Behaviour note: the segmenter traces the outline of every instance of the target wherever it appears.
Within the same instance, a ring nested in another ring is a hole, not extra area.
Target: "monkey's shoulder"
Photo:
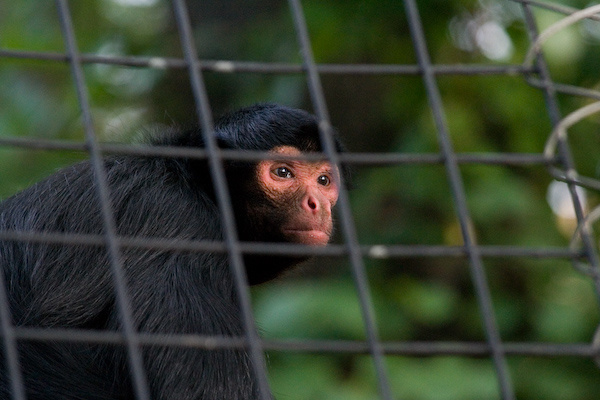
[[[218,211],[211,194],[203,188],[211,183],[203,179],[201,174],[194,174],[189,171],[191,167],[184,161],[158,157],[110,156],[105,159],[103,165],[104,183],[103,188],[120,234],[159,236],[166,237],[181,235],[193,238],[215,238],[220,235]],[[62,169],[43,180],[16,194],[0,203],[0,226],[11,229],[42,230],[78,233],[99,233],[103,224],[98,177],[90,161],[84,161]]]

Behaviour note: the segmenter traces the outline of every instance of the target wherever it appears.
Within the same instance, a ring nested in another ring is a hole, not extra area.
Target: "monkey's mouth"
[[[322,246],[326,245],[329,241],[330,234],[322,230],[316,229],[284,229],[283,231],[288,239],[291,242],[309,245]]]

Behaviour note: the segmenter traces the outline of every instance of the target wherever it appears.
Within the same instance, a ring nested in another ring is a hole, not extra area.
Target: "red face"
[[[281,225],[281,233],[287,241],[304,244],[322,246],[328,243],[333,229],[332,214],[332,208],[337,202],[339,190],[339,173],[336,167],[325,161],[310,162],[303,160],[265,160],[258,163],[257,168],[257,180],[263,191],[276,207],[281,207],[287,209],[285,221]],[[271,152],[288,156],[298,156],[302,154],[297,148],[290,146],[275,147]]]

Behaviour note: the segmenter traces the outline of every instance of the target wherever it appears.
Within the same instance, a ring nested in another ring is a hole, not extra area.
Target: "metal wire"
[[[473,283],[476,291],[486,336],[492,351],[492,357],[499,383],[502,398],[507,400],[516,398],[514,392],[509,374],[504,351],[497,325],[492,303],[491,296],[484,270],[479,248],[474,241],[469,229],[471,221],[467,205],[464,187],[449,135],[441,98],[434,73],[430,70],[431,63],[428,53],[420,18],[416,4],[414,0],[405,0],[405,6],[416,54],[423,71],[423,77],[430,106],[432,110],[438,134],[438,141],[445,161],[445,165],[462,233],[464,244],[468,254]]]
[[[221,60],[198,60],[196,65],[199,70],[229,74],[245,72],[268,74],[304,74],[304,65],[288,63],[276,63]],[[185,69],[187,65],[184,59],[161,57],[127,56],[109,56],[90,54],[81,54],[81,64],[99,64],[160,69]],[[401,65],[395,64],[383,65],[361,64],[319,64],[314,67],[321,74],[376,75],[421,75],[421,68],[417,65]],[[522,65],[434,65],[432,67],[436,74],[445,75],[511,75],[516,76],[533,71]],[[68,58],[65,54],[48,52],[39,52],[22,50],[0,49],[0,58],[26,59],[62,62],[67,62]]]
[[[265,359],[260,338],[255,325],[251,306],[249,289],[233,214],[233,209],[228,189],[222,160],[213,131],[212,113],[210,109],[208,97],[198,64],[198,56],[195,49],[191,26],[186,6],[182,0],[173,0],[177,24],[190,76],[190,81],[196,104],[196,109],[203,135],[206,148],[208,150],[211,175],[215,183],[218,203],[222,216],[226,245],[237,289],[237,296],[240,306],[247,341],[260,398],[264,400],[271,399]]]
[[[100,202],[105,242],[113,277],[117,306],[122,325],[122,331],[126,344],[128,361],[135,393],[140,400],[150,400],[149,388],[143,364],[139,341],[134,328],[131,306],[121,261],[120,252],[116,238],[116,227],[110,203],[110,196],[105,174],[101,152],[98,146],[93,124],[88,95],[77,46],[68,5],[66,0],[56,0],[62,31],[79,102],[85,131],[86,143],[89,150],[90,159],[95,178],[95,185]]]
[[[406,164],[414,165],[419,164],[443,164],[444,160],[442,155],[435,153],[353,153],[349,152],[338,154],[339,162],[355,165],[367,165],[371,166],[384,165],[392,166]],[[553,157],[535,153],[530,154],[522,153],[456,153],[456,161],[460,164],[504,165],[525,166],[538,164],[543,165],[553,165],[558,163],[558,159]],[[209,156],[205,149],[157,146],[114,144],[103,143],[98,146],[103,154],[150,156],[160,156],[178,158],[186,158],[205,159]],[[0,138],[0,146],[8,146],[33,150],[66,150],[80,152],[86,152],[86,144],[74,141],[39,139],[5,136]],[[267,152],[231,150],[220,150],[221,157],[225,160],[234,160],[253,161],[276,158],[283,159],[287,158],[281,155],[275,156]],[[316,154],[289,157],[295,159],[318,160],[327,159],[322,155]]]
[[[507,355],[547,357],[561,356],[596,357],[599,350],[590,344],[553,344],[504,342],[500,337],[484,267],[484,259],[494,257],[525,257],[537,259],[564,259],[584,263],[593,280],[600,305],[600,263],[591,233],[584,228],[585,214],[576,186],[580,181],[567,175],[575,168],[566,134],[553,136],[552,151],[545,154],[477,153],[456,153],[451,142],[436,78],[440,76],[458,76],[495,75],[521,78],[543,92],[550,121],[555,128],[564,124],[557,101],[557,93],[600,99],[598,91],[553,82],[544,60],[532,7],[538,7],[569,16],[580,10],[553,4],[530,0],[512,0],[521,5],[532,47],[527,59],[520,65],[435,65],[430,59],[416,0],[405,0],[404,5],[417,60],[417,65],[383,64],[315,64],[302,6],[299,0],[288,0],[302,56],[302,64],[249,62],[233,60],[199,60],[185,0],[172,0],[184,58],[124,56],[102,56],[79,53],[67,1],[56,0],[66,53],[55,53],[0,49],[0,59],[36,60],[69,64],[77,93],[85,132],[85,142],[2,136],[0,145],[36,150],[63,150],[88,153],[92,162],[105,230],[102,235],[1,231],[0,240],[54,243],[69,246],[104,246],[109,255],[122,332],[97,332],[73,329],[41,329],[12,326],[3,277],[0,273],[0,325],[13,400],[26,400],[16,344],[18,340],[116,344],[125,346],[137,399],[150,400],[150,393],[139,346],[153,345],[208,349],[241,348],[249,351],[261,400],[271,400],[264,351],[366,354],[372,357],[381,399],[393,399],[385,363],[386,355],[421,356],[448,355],[492,358],[501,398],[507,400],[516,398],[506,360]],[[373,166],[430,164],[443,166],[446,172],[464,244],[460,246],[387,245],[367,246],[359,243],[346,189],[342,187],[338,207],[344,242],[320,248],[289,244],[261,243],[240,243],[237,233],[223,167],[223,160],[256,160],[271,157],[263,152],[246,152],[218,149],[213,134],[212,111],[202,75],[205,71],[227,74],[245,73],[268,74],[301,74],[306,77],[309,94],[320,125],[324,154],[305,157],[309,159],[326,159],[336,164],[344,163]],[[136,333],[120,257],[121,248],[135,248],[224,253],[228,255],[235,280],[244,329],[243,337]],[[260,338],[255,326],[243,261],[243,254],[282,254],[345,257],[349,259],[366,333],[366,341],[312,340],[265,340]],[[225,234],[224,242],[174,240],[117,236],[101,157],[107,154],[128,154],[144,156],[199,158],[208,160],[216,191]],[[384,342],[380,339],[364,264],[364,258],[459,257],[468,261],[486,337],[486,342]],[[98,143],[93,126],[86,84],[82,70],[84,64],[100,64],[161,69],[184,69],[188,71],[198,118],[207,148],[195,149]],[[576,247],[483,246],[476,243],[468,228],[471,220],[460,170],[460,164],[515,166],[540,165],[562,176],[567,183],[580,227]],[[439,153],[415,154],[383,153],[337,153],[331,135],[332,129],[320,79],[323,74],[422,76],[438,137]],[[600,20],[599,16],[589,12],[588,19]]]
[[[548,111],[551,122],[554,127],[559,126],[561,122],[561,116],[556,95],[556,91],[553,86],[549,71],[541,53],[538,52],[535,62],[541,82],[543,82],[542,88]],[[593,269],[600,271],[600,258],[594,245],[592,236],[588,230],[582,230],[580,237],[585,258]],[[564,138],[557,141],[557,155],[564,171],[575,171],[574,162],[568,142]],[[580,196],[576,189],[577,187],[573,182],[567,181],[568,187],[578,224],[583,224],[585,220],[585,214]],[[526,22],[531,42],[535,44],[538,38],[537,28],[530,5],[525,3],[523,7]],[[597,300],[600,305],[600,280],[595,279],[594,282]]]
[[[369,290],[364,263],[358,247],[358,239],[352,215],[347,191],[342,180],[338,201],[338,205],[340,213],[342,228],[349,251],[349,256],[367,337],[374,363],[380,394],[383,399],[393,399],[384,362],[383,353],[376,326],[372,298]],[[307,74],[308,88],[319,121],[320,137],[324,152],[332,164],[340,166],[340,162],[333,139],[332,128],[319,75],[316,69],[303,11],[299,0],[290,0],[289,2],[295,25],[298,41],[300,45]]]

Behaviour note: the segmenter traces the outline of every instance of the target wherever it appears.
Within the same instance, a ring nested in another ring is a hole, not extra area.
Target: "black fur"
[[[99,330],[119,330],[121,323],[116,307],[108,256],[104,247],[82,246],[10,241],[0,242],[0,265],[5,276],[13,321],[16,326],[76,328]],[[121,248],[121,256],[133,309],[135,326],[140,332],[209,334],[239,336],[243,331],[234,285],[226,255],[217,254]],[[104,162],[118,234],[145,237],[199,240],[221,240],[223,236],[219,214],[205,161],[176,158],[112,156]],[[28,400],[100,400],[133,399],[125,349],[120,346],[57,342],[19,341],[18,349]],[[258,396],[248,355],[242,350],[203,350],[155,346],[142,348],[152,399],[253,399]],[[83,162],[62,170],[0,204],[0,230],[32,232],[101,233],[103,228],[94,175],[89,162]],[[268,150],[279,145],[293,145],[305,150],[320,150],[316,119],[306,112],[275,105],[257,105],[233,113],[217,121],[215,132],[220,146],[235,149]],[[249,281],[255,283],[270,279],[300,259],[259,257],[247,258]],[[202,135],[198,130],[168,132],[150,142],[162,145],[203,147]],[[4,361],[0,360],[0,399],[10,399],[10,389]],[[243,178],[230,174],[230,188],[238,197]],[[260,239],[260,235],[239,225],[240,237],[246,240]]]

